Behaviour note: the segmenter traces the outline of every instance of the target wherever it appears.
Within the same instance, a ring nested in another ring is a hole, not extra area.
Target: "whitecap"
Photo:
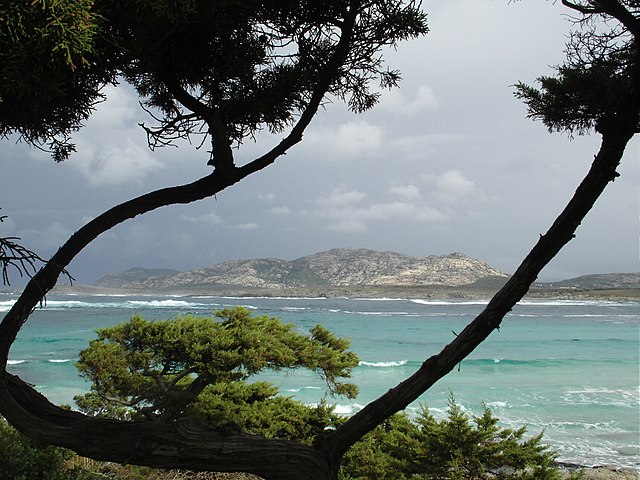
[[[16,300],[10,300],[6,301],[0,301],[0,312],[2,312],[9,311],[13,305],[14,305]]]
[[[402,360],[400,361],[373,362],[361,361],[359,363],[360,366],[364,366],[380,368],[384,368],[404,366],[408,363],[408,360]]]
[[[322,390],[322,388],[317,386],[301,386],[303,387],[291,388],[287,389],[284,391],[291,393],[296,393],[300,392],[304,390]]]
[[[74,359],[50,359],[46,361],[50,363],[66,363],[74,361]]]
[[[334,412],[339,415],[343,415],[348,416],[353,414],[361,410],[365,406],[355,403],[353,404],[346,404],[348,405],[340,404],[336,404],[334,407]]]
[[[452,301],[434,300],[412,299],[410,301],[417,304],[424,305],[444,306],[445,305],[485,305],[489,302],[486,300],[462,301]]]
[[[203,306],[210,307],[210,305],[201,303],[194,303],[188,302],[181,300],[152,300],[148,301],[134,300],[129,300],[126,304],[133,306],[147,307],[158,308],[163,308],[170,307],[168,308],[179,307],[194,307]]]
[[[390,302],[403,301],[407,301],[407,299],[399,298],[388,298],[386,297],[374,298],[356,297],[352,299],[354,300],[363,301],[379,301]]]
[[[494,402],[490,402],[486,403],[486,406],[492,408],[506,408],[510,406],[509,403],[508,403],[504,401],[492,401]]]
[[[27,362],[27,360],[8,360],[7,363],[7,365],[18,365]]]

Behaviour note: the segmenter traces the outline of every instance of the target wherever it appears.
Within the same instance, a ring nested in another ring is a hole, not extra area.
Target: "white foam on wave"
[[[453,301],[433,300],[415,299],[411,299],[410,301],[417,304],[424,305],[444,306],[445,305],[485,305],[489,302],[485,300],[463,301]]]
[[[349,416],[361,410],[365,406],[355,403],[353,404],[346,404],[348,405],[340,404],[336,404],[334,410],[335,414]]]
[[[217,306],[207,303],[191,302],[183,300],[170,299],[138,300],[127,299],[119,302],[114,301],[94,302],[90,302],[78,300],[47,300],[38,308],[44,310],[54,310],[77,309],[89,308],[120,309],[151,308],[206,308],[211,309]],[[7,310],[13,305],[14,301],[0,302],[0,311]]]
[[[15,300],[10,300],[6,301],[0,301],[0,312],[4,312],[9,311],[14,304],[15,304]]]
[[[259,299],[268,300],[278,300],[297,301],[320,300],[327,300],[327,297],[296,297],[276,296],[270,297],[272,296],[222,296],[218,297],[208,297],[212,298],[231,299],[236,300]],[[205,296],[201,298],[206,298]]]
[[[492,401],[494,402],[490,402],[486,403],[486,406],[492,409],[503,409],[511,406],[510,405],[509,403],[504,401]]]
[[[66,363],[74,361],[74,359],[50,359],[46,361],[50,363]]]
[[[203,306],[210,307],[210,304],[196,303],[189,302],[182,300],[150,300],[146,301],[140,300],[129,300],[125,303],[132,306],[151,307],[155,308],[190,307],[198,307]]]
[[[624,302],[601,300],[579,300],[559,299],[554,300],[522,300],[517,304],[521,305],[534,306],[571,306],[569,307],[578,306],[627,306],[633,302]]]
[[[27,362],[27,360],[8,360],[7,363],[7,365],[17,365],[22,364]]]
[[[360,366],[364,366],[380,368],[384,368],[404,366],[408,363],[408,360],[402,360],[400,361],[373,362],[361,361],[359,363]]]
[[[400,317],[404,316],[409,317],[415,317],[420,316],[418,313],[400,312],[401,311],[391,312],[365,311],[352,311],[346,310],[342,312],[349,315],[373,316],[386,317]]]
[[[354,300],[363,301],[373,301],[388,302],[407,301],[407,299],[399,298],[388,298],[386,297],[374,298],[356,297],[352,299]]]
[[[87,308],[121,308],[125,305],[123,303],[103,302],[87,302],[75,300],[48,300],[42,303],[37,309],[42,310],[50,311],[55,310],[78,309]]]
[[[304,390],[322,390],[322,388],[317,386],[304,386],[302,387],[294,388],[290,388],[283,391],[285,391],[291,393],[298,393]]]
[[[588,405],[609,406],[637,408],[640,398],[640,387],[633,389],[614,389],[603,387],[593,387],[587,386],[580,389],[566,391],[560,396],[563,400],[569,403],[581,405]]]

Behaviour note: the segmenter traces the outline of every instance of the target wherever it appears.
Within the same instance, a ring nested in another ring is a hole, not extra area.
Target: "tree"
[[[326,382],[329,393],[354,398],[357,393],[357,386],[339,380],[350,376],[352,368],[358,365],[358,356],[346,350],[350,342],[334,336],[320,325],[313,328],[308,336],[296,332],[293,325],[281,323],[278,319],[265,316],[253,317],[246,308],[238,307],[217,311],[214,319],[189,316],[163,321],[150,322],[134,315],[129,322],[98,331],[98,336],[80,355],[77,366],[82,375],[92,383],[90,392],[74,399],[82,411],[103,417],[168,422],[194,414],[212,425],[233,425],[241,431],[270,437],[311,439],[334,420],[329,407],[322,405],[313,408],[287,398],[277,397],[278,388],[267,382],[248,383],[250,377],[266,370],[276,371],[306,368],[318,373]],[[283,418],[294,421],[288,426]]]
[[[54,285],[62,269],[94,238],[121,222],[165,205],[192,202],[212,195],[272,163],[298,141],[327,93],[346,99],[355,111],[371,106],[377,96],[366,87],[375,76],[382,75],[383,84],[394,84],[398,74],[384,74],[378,48],[426,32],[424,17],[414,4],[388,1],[264,2],[215,2],[223,9],[211,9],[195,0],[176,8],[172,2],[95,2],[106,21],[105,31],[116,46],[125,46],[117,57],[120,72],[132,81],[150,109],[159,109],[159,126],[147,129],[152,147],[174,138],[202,134],[211,141],[210,163],[216,168],[212,174],[187,185],[159,190],[114,207],[78,230],[33,278],[0,325],[0,349],[3,368],[14,338],[36,304]],[[594,0],[563,3],[587,19],[596,16],[620,26],[629,47],[625,71],[628,75],[606,116],[606,128],[598,129],[603,141],[590,169],[569,203],[487,307],[442,352],[427,359],[416,373],[358,412],[336,430],[319,435],[311,446],[285,440],[269,439],[209,427],[187,417],[171,423],[118,422],[65,411],[51,404],[21,380],[5,371],[0,379],[0,413],[27,435],[66,447],[93,458],[163,467],[252,472],[269,479],[335,479],[341,458],[352,445],[386,419],[407,406],[453,368],[500,326],[502,319],[525,294],[544,266],[573,238],[575,231],[604,189],[617,176],[616,169],[627,144],[637,130],[640,113],[640,81],[639,64],[640,21],[637,1]],[[283,141],[262,156],[240,167],[234,163],[232,146],[261,127],[283,131]],[[188,68],[182,74],[181,52],[198,65],[200,57],[181,49],[185,18],[199,42],[211,48],[210,56],[203,55],[205,69]],[[232,69],[226,52],[247,60],[253,71]],[[590,83],[575,85],[583,99],[592,99]],[[260,91],[259,112],[242,101]],[[294,87],[290,94],[275,99],[282,86]],[[214,18],[227,18],[216,31]],[[566,110],[566,123],[578,127]],[[152,55],[155,44],[163,55]],[[135,23],[144,15],[145,25]]]

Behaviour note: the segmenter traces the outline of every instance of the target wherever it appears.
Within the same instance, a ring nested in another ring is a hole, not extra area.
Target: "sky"
[[[526,118],[526,107],[513,96],[516,81],[532,84],[539,75],[550,75],[564,57],[564,45],[571,25],[560,2],[491,0],[423,1],[431,32],[426,37],[402,43],[384,54],[390,67],[402,71],[401,88],[383,93],[380,103],[371,111],[356,116],[335,100],[319,112],[301,142],[273,165],[210,199],[184,206],[171,206],[128,221],[101,236],[74,260],[69,269],[77,283],[91,284],[107,273],[122,271],[135,266],[184,270],[206,267],[229,259],[268,258],[293,259],[333,248],[367,248],[423,256],[460,252],[484,261],[506,273],[512,273],[562,209],[585,174],[600,144],[598,135],[568,138]],[[211,172],[206,152],[186,143],[150,152],[138,123],[149,120],[129,85],[107,88],[107,99],[74,137],[79,152],[59,165],[46,154],[12,140],[0,141],[0,214],[9,216],[0,225],[0,236],[19,236],[23,244],[47,258],[77,229],[113,205],[158,188],[190,182]],[[539,280],[552,281],[593,273],[640,271],[639,250],[640,171],[639,140],[633,139],[618,170],[621,175],[607,190],[578,230],[576,238],[543,270]],[[280,138],[260,134],[255,142],[247,141],[235,154],[240,165],[267,151]],[[14,273],[12,285],[21,284]]]

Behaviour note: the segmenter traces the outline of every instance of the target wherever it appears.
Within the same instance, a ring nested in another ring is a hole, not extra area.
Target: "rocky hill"
[[[585,290],[620,289],[635,289],[640,288],[640,273],[612,273],[608,274],[596,274],[586,275],[574,278],[551,283],[543,284],[543,286],[550,288],[565,288]]]
[[[115,288],[154,290],[184,290],[209,288],[234,287],[256,289],[274,289],[370,286],[409,286],[436,285],[452,287],[472,284],[487,277],[507,278],[507,275],[480,261],[458,253],[441,256],[413,257],[395,252],[382,252],[365,249],[334,249],[290,261],[277,259],[232,260],[206,268],[186,272],[157,275],[153,269],[146,278],[135,277],[130,271],[119,274],[111,274],[99,280],[96,286]]]
[[[139,267],[135,267],[126,271],[118,273],[113,273],[103,276],[95,285],[106,288],[120,288],[126,284],[133,284],[145,281],[150,278],[157,277],[171,276],[181,273],[177,270],[167,269],[151,269]]]

